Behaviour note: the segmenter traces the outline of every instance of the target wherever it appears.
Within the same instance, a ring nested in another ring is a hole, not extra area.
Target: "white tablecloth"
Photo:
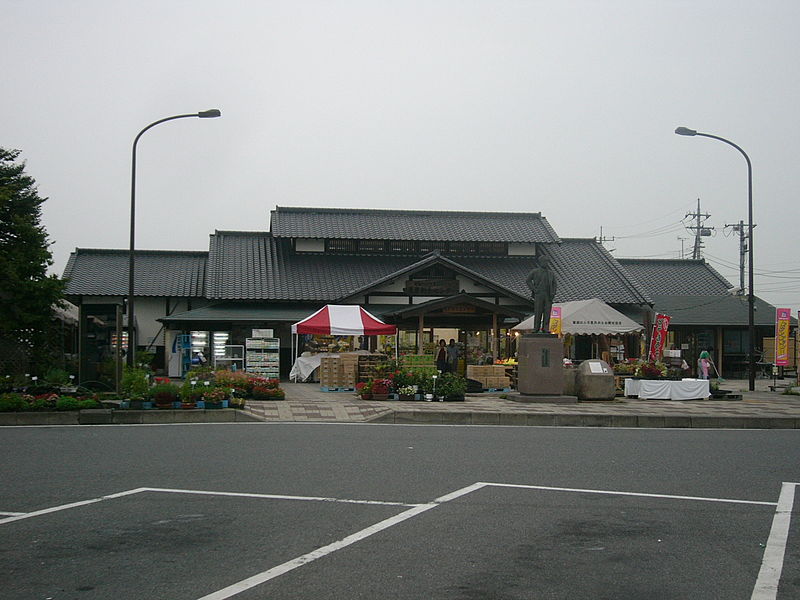
[[[707,398],[710,394],[709,380],[685,379],[680,381],[662,380],[640,380],[626,379],[625,384],[625,396],[637,396],[641,399],[652,399],[685,400]]]
[[[289,378],[293,380],[306,381],[320,365],[322,356],[337,356],[339,355],[327,354],[313,354],[315,355],[301,356],[296,359],[289,374]]]

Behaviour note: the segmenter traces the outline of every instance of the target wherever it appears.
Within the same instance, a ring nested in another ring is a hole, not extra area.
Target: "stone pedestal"
[[[563,361],[563,343],[557,336],[550,334],[535,334],[524,334],[519,341],[518,356],[518,376],[517,389],[520,394],[526,396],[561,396],[564,388]]]

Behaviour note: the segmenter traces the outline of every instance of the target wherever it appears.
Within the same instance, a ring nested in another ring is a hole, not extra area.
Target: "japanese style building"
[[[285,375],[291,367],[290,326],[326,304],[357,304],[399,329],[401,351],[422,352],[436,339],[454,337],[465,346],[468,361],[513,354],[514,337],[509,329],[534,312],[525,280],[539,255],[548,254],[559,285],[555,302],[598,298],[649,329],[654,300],[652,282],[642,285],[640,273],[649,278],[639,263],[616,261],[596,240],[560,238],[541,213],[498,213],[277,207],[271,214],[269,232],[217,231],[210,236],[209,251],[136,251],[136,321],[138,348],[156,351],[156,363],[172,375],[179,375],[176,354],[181,336],[191,335],[195,351],[203,351],[206,356],[219,355],[218,347],[242,343],[256,330],[266,330],[281,341],[281,372]],[[72,254],[65,271],[68,298],[80,307],[81,381],[107,379],[117,339],[125,324],[123,315],[128,283],[127,250],[78,249]],[[589,358],[596,351],[586,339],[569,350],[578,358]],[[638,356],[638,344],[631,340],[627,345],[631,356]],[[727,284],[720,276],[715,293]],[[387,340],[372,340],[372,348]]]

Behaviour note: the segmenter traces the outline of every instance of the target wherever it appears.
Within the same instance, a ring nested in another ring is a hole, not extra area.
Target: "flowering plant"
[[[255,400],[281,400],[285,398],[285,393],[280,387],[269,387],[265,385],[253,385],[252,395]]]
[[[214,387],[203,392],[203,396],[204,400],[208,402],[216,403],[221,402],[227,398],[227,394],[226,390],[220,387]]]
[[[390,393],[392,383],[390,379],[375,379],[372,383],[372,394],[386,394]]]
[[[365,382],[358,382],[355,387],[356,387],[356,391],[360,394],[365,393],[372,393],[373,382],[372,380]]]
[[[400,395],[413,395],[417,393],[417,385],[404,385],[397,390]]]

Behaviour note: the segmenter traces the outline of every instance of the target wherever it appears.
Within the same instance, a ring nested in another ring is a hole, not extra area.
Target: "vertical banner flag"
[[[787,308],[776,308],[776,314],[775,337],[775,366],[789,366],[789,342],[790,316],[791,310]]]
[[[653,327],[649,352],[649,359],[653,361],[660,360],[666,340],[669,323],[671,318],[670,316],[657,313]]]
[[[552,307],[549,325],[550,333],[560,335],[562,330],[562,307]]]

